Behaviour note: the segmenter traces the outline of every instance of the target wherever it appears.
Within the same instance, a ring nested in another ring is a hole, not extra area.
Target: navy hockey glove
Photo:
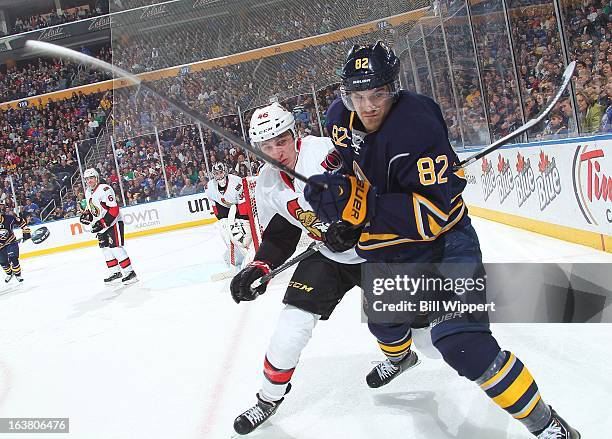
[[[346,222],[331,223],[324,235],[324,242],[327,247],[334,252],[340,253],[348,250],[354,247],[357,243],[361,234],[362,227],[356,227]]]
[[[340,221],[345,221],[355,226],[360,226],[369,220],[374,214],[376,188],[371,186],[365,175],[358,178],[357,176],[325,173],[309,177],[309,183],[305,186],[304,195],[306,199],[313,208],[318,218],[325,222],[334,223]],[[327,189],[320,189],[321,185],[327,185]]]
[[[264,293],[267,287],[267,282],[254,289],[251,288],[252,283],[270,272],[270,268],[268,264],[257,260],[250,263],[243,269],[235,275],[230,284],[230,289],[233,300],[237,303],[244,301],[252,301],[259,295]]]
[[[92,234],[93,233],[97,233],[103,230],[106,226],[105,222],[102,218],[94,223],[91,229]]]
[[[89,211],[85,211],[80,215],[79,220],[81,224],[87,225],[91,224],[93,221],[93,216],[91,212]]]
[[[22,239],[21,241],[23,242],[29,239],[31,239],[31,232],[23,232],[22,235]]]

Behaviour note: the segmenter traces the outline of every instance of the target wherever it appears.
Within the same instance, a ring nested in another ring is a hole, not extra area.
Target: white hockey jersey
[[[315,240],[320,240],[328,225],[321,222],[316,216],[312,208],[305,199],[303,193],[305,184],[299,180],[292,181],[283,173],[267,163],[261,170],[257,180],[255,195],[260,224],[264,230],[277,212],[291,223],[299,227]],[[333,148],[333,143],[329,138],[323,137],[307,136],[300,139],[298,144],[299,150],[295,171],[307,177],[327,171],[323,165],[329,153]],[[335,253],[324,246],[319,250],[325,257],[340,263],[352,264],[364,262],[364,259],[358,257],[354,249],[341,253]]]
[[[110,223],[106,223],[107,227],[113,226],[117,221],[122,220],[121,212],[113,189],[112,187],[106,184],[100,184],[92,191],[88,186],[85,193],[85,195],[89,211],[91,212],[94,218],[92,224],[104,217],[109,210],[116,218]]]
[[[244,197],[242,183],[242,179],[236,175],[228,174],[227,177],[228,181],[226,187],[219,187],[217,180],[211,179],[208,183],[204,194],[206,198],[227,208],[229,208],[233,205],[240,205],[245,202]]]

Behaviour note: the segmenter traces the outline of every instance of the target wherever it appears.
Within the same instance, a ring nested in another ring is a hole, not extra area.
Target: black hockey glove
[[[357,243],[361,234],[362,227],[356,227],[347,222],[342,221],[340,222],[331,223],[324,235],[324,240],[325,246],[334,252],[340,253],[348,250],[354,247]]]
[[[233,277],[230,285],[230,289],[233,300],[237,303],[244,301],[252,301],[259,295],[264,293],[267,287],[267,282],[254,289],[251,288],[252,283],[270,272],[270,268],[267,263],[260,261],[253,261]]]
[[[31,232],[23,232],[22,235],[22,239],[21,241],[23,242],[27,240],[31,239]]]
[[[105,228],[106,228],[106,225],[103,219],[101,219],[97,221],[92,225],[91,230],[92,233],[97,233],[101,231]]]
[[[81,224],[87,225],[91,224],[93,220],[93,216],[91,212],[89,211],[85,211],[80,215],[79,220]]]

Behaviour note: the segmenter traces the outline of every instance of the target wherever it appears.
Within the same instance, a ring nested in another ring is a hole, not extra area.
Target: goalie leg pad
[[[320,316],[300,309],[290,305],[286,305],[281,312],[276,328],[269,345],[264,362],[264,377],[261,395],[266,399],[272,401],[279,400],[285,395],[287,386],[296,367],[301,353],[310,340],[314,328],[319,320]]]
[[[252,242],[252,238],[249,232],[249,225],[248,221],[241,219],[236,219],[233,224],[229,225],[230,241],[246,250],[249,248]]]

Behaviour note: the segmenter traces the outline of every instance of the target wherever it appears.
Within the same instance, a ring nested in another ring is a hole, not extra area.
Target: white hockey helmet
[[[92,168],[89,168],[85,170],[83,174],[83,178],[86,179],[91,177],[95,177],[99,182],[99,174],[96,169]]]
[[[259,147],[262,142],[277,137],[290,129],[293,134],[295,141],[297,141],[297,133],[294,115],[281,106],[279,103],[275,102],[265,107],[255,110],[251,118],[249,133],[250,141],[253,146]]]

